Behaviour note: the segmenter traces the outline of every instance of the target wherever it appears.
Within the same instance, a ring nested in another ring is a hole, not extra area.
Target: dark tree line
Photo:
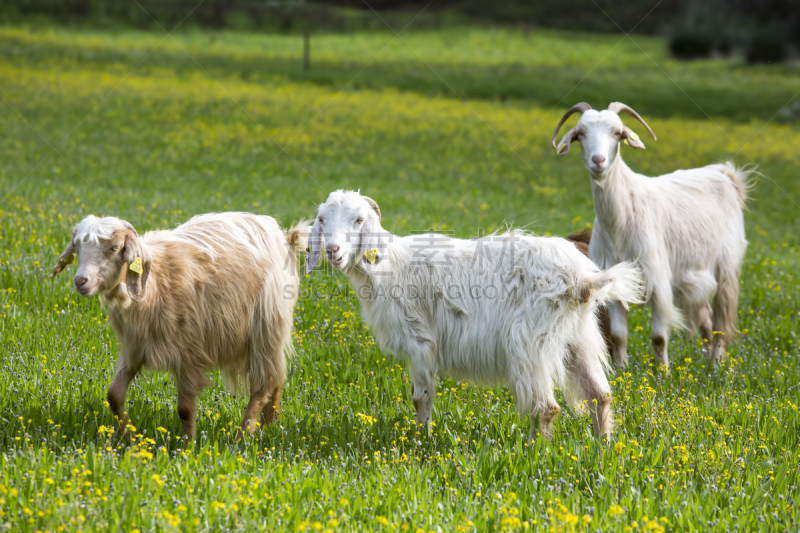
[[[384,12],[398,11],[417,12],[425,8],[424,16],[419,18],[419,24],[435,24],[442,13],[453,13],[468,19],[493,23],[608,32],[630,31],[669,34],[686,28],[729,33],[752,31],[759,28],[791,38],[800,38],[800,0],[609,0],[432,0],[354,0],[206,0],[197,7],[196,0],[136,0],[145,8],[147,14],[133,0],[3,0],[0,4],[0,19],[7,21],[21,20],[31,16],[46,16],[63,22],[84,21],[96,22],[115,21],[140,26],[153,25],[152,17],[165,27],[175,24],[192,12],[187,22],[206,27],[237,27],[291,31],[311,27],[345,31],[371,25],[376,21],[370,8]],[[352,8],[344,15],[337,7]]]

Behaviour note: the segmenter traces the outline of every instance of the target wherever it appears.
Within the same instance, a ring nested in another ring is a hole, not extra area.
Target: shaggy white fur
[[[520,413],[531,414],[531,439],[535,437],[537,416],[541,434],[550,439],[553,420],[560,410],[554,396],[554,386],[562,387],[574,407],[588,401],[597,437],[611,432],[610,390],[606,377],[606,349],[595,314],[599,305],[610,301],[639,302],[642,287],[637,268],[623,263],[603,273],[566,239],[533,237],[517,230],[473,240],[460,240],[436,233],[397,237],[381,228],[378,204],[355,191],[334,191],[321,207],[309,240],[308,273],[314,270],[324,242],[329,262],[349,276],[362,305],[379,347],[409,361],[418,424],[430,424],[437,374],[470,379],[481,383],[509,385]]]
[[[652,178],[633,172],[622,159],[619,148],[621,139],[636,148],[644,149],[644,144],[631,129],[623,125],[618,113],[622,110],[633,115],[655,136],[638,114],[624,104],[612,103],[607,110],[597,111],[583,103],[575,105],[564,115],[552,138],[553,146],[559,128],[572,113],[581,112],[581,118],[573,129],[566,133],[557,149],[560,155],[568,153],[571,142],[580,141],[585,165],[590,174],[596,217],[589,249],[589,257],[601,268],[607,268],[622,261],[636,261],[641,265],[647,285],[647,296],[652,305],[653,317],[651,337],[656,354],[666,368],[670,364],[666,347],[671,327],[686,327],[691,335],[698,327],[706,344],[713,339],[712,349],[705,348],[714,362],[725,358],[728,343],[736,333],[736,324],[739,287],[738,280],[746,247],[743,213],[752,171],[736,168],[731,162],[675,172]],[[627,364],[627,309],[613,303],[610,308],[613,361],[621,367]],[[713,296],[713,313],[708,301]]]

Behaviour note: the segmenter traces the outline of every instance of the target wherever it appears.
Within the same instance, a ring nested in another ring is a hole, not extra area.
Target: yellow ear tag
[[[627,137],[623,138],[623,143],[630,146],[630,144]]]
[[[369,263],[374,265],[375,263],[378,252],[377,249],[373,248],[373,249],[368,250],[363,253],[364,257],[369,261]]]
[[[635,132],[631,131],[628,134],[631,139],[638,141],[639,139],[639,137]]]
[[[143,272],[142,263],[141,258],[137,256],[134,261],[129,265],[129,269],[134,272],[141,275]]]
[[[567,143],[562,143],[558,148],[557,153],[560,155],[565,152],[565,151],[568,147]]]

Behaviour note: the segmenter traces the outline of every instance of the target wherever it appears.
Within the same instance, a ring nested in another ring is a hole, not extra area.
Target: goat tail
[[[633,262],[622,262],[606,270],[591,274],[584,277],[580,284],[580,298],[583,302],[592,303],[596,305],[604,305],[612,301],[620,301],[626,308],[631,304],[641,304],[645,302],[645,294],[646,286],[641,271]]]
[[[735,166],[732,162],[728,161],[723,166],[723,173],[732,181],[737,193],[740,205],[744,208],[747,200],[749,199],[749,192],[754,186],[754,176],[759,174],[754,166],[750,166],[739,168]]]
[[[286,232],[285,237],[286,241],[291,249],[296,252],[307,249],[308,243],[308,237],[310,233],[311,225],[308,220],[301,220],[289,228]]]

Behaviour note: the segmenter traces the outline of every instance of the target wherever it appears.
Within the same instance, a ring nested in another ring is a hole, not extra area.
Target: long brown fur
[[[229,384],[249,383],[250,398],[240,430],[255,432],[259,415],[268,424],[279,414],[279,399],[286,376],[286,358],[292,351],[293,310],[299,291],[295,251],[306,248],[307,223],[301,222],[284,234],[273,218],[240,213],[225,213],[197,217],[175,230],[148,232],[136,242],[138,253],[149,258],[144,266],[149,275],[141,289],[141,300],[132,299],[125,282],[130,274],[127,260],[121,260],[118,281],[102,293],[108,303],[109,320],[119,339],[121,346],[116,372],[108,392],[109,406],[125,429],[129,425],[124,405],[127,388],[141,368],[170,372],[175,378],[178,391],[178,411],[185,435],[191,440],[195,437],[196,399],[209,383],[205,372],[218,367]],[[101,223],[116,226],[120,219],[99,219]]]

